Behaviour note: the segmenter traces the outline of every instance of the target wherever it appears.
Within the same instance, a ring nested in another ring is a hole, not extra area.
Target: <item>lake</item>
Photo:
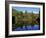
[[[14,28],[13,32],[14,31],[23,31],[28,30],[26,31],[31,30],[40,30],[40,25],[33,25],[35,26],[27,25],[26,26],[24,25],[21,27]]]

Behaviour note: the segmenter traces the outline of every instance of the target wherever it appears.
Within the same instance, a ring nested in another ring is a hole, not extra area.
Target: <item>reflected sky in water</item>
[[[40,25],[33,25],[35,26],[27,25],[26,26],[24,25],[21,27],[14,28],[13,32],[14,31],[20,31],[31,30],[40,30]]]

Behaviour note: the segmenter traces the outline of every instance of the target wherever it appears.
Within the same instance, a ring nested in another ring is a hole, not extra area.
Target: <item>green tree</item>
[[[36,17],[34,13],[32,12],[31,18],[32,16],[32,21],[31,25],[35,25],[35,20],[34,20]]]

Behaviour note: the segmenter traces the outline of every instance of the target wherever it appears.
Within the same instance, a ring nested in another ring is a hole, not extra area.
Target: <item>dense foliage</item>
[[[15,16],[15,26],[19,27],[17,26],[29,25],[33,25],[31,26],[36,25],[40,24],[35,20],[39,17],[39,14],[34,14],[33,12],[29,12],[25,10],[25,12],[17,10],[12,9],[12,16]],[[12,19],[12,21],[13,21],[13,20]]]

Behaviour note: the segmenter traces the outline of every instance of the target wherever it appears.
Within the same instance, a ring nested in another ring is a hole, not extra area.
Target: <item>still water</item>
[[[26,26],[24,25],[21,27],[14,28],[14,31],[20,31],[31,30],[40,30],[40,25],[33,25],[35,26],[27,25]]]

